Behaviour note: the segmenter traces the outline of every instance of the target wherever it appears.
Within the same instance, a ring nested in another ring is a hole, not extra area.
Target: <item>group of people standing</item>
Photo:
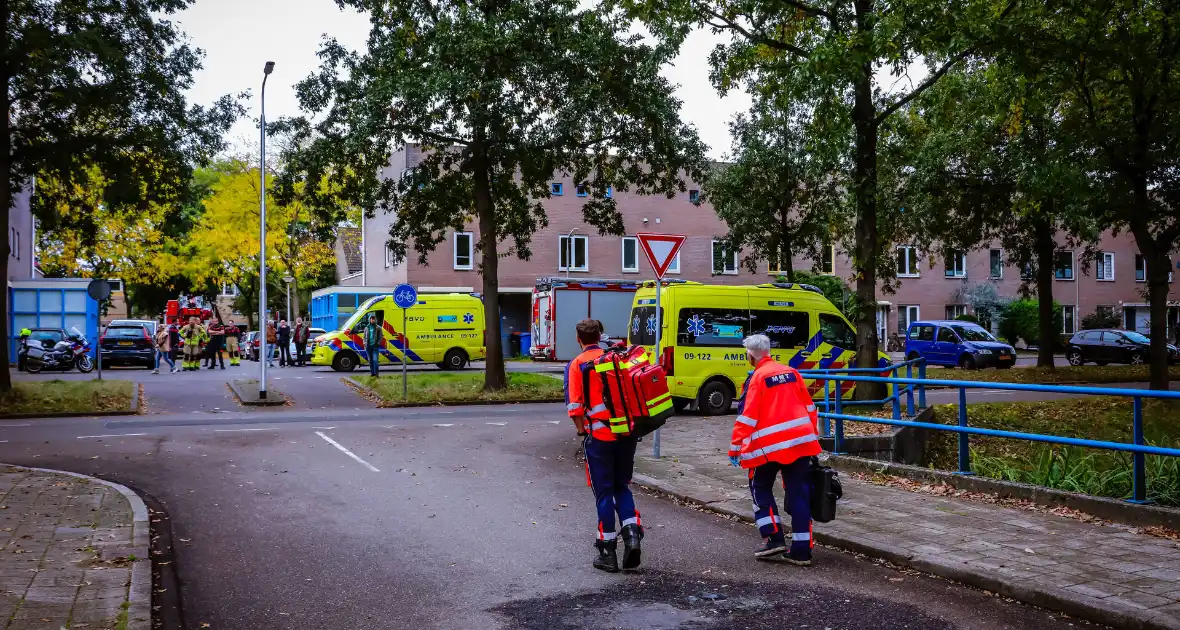
[[[169,364],[171,373],[199,370],[203,367],[214,370],[219,364],[221,369],[225,370],[225,355],[229,354],[230,366],[240,365],[241,353],[241,338],[244,333],[231,319],[226,324],[216,320],[212,320],[203,326],[197,318],[193,317],[183,326],[178,327],[175,323],[159,326],[154,340],[156,348],[156,364],[152,374],[158,374],[161,360]],[[180,366],[176,365],[177,352],[183,352]]]
[[[305,367],[307,357],[306,350],[310,337],[310,328],[300,317],[295,319],[294,327],[290,326],[285,319],[280,319],[277,324],[273,321],[268,321],[266,329],[266,347],[263,353],[269,367],[275,367],[274,358],[278,354],[279,367]],[[293,341],[295,348],[295,357],[292,357],[290,349]]]

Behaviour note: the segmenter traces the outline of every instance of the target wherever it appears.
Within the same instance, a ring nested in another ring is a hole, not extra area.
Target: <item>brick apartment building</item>
[[[671,198],[614,192],[628,236],[601,236],[583,221],[582,207],[585,202],[574,181],[564,178],[551,181],[552,197],[545,202],[550,225],[533,235],[531,259],[503,258],[500,263],[501,306],[506,329],[527,330],[531,310],[529,296],[537,278],[552,276],[652,279],[650,269],[633,235],[637,232],[662,232],[689,236],[668,277],[714,284],[752,284],[772,281],[777,274],[764,265],[756,274],[738,266],[737,256],[723,252],[716,239],[727,231],[709,204],[695,204],[699,183],[687,182],[688,191]],[[878,293],[878,328],[881,338],[904,329],[908,322],[919,318],[940,319],[971,311],[958,295],[967,283],[992,281],[1001,296],[1016,297],[1022,281],[1020,270],[1008,264],[998,245],[948,257],[951,262],[935,259],[918,260],[913,250],[897,249],[900,288],[893,294]],[[1094,260],[1083,274],[1079,251],[1060,251],[1054,299],[1063,305],[1065,328],[1072,333],[1083,315],[1105,307],[1122,316],[1126,327],[1146,332],[1149,326],[1143,263],[1131,236],[1124,233],[1117,237],[1107,234],[1099,245],[1101,264]],[[425,291],[480,291],[479,259],[475,247],[479,237],[477,225],[471,223],[465,231],[451,234],[429,257],[426,266],[418,263],[415,256],[395,265],[386,246],[392,215],[382,215],[363,221],[363,286],[389,288],[406,281]],[[795,269],[812,269],[851,279],[852,265],[845,253],[831,249],[820,267],[801,257],[795,260]],[[411,145],[393,155],[382,175],[395,178],[422,161],[421,148]],[[1170,321],[1176,322],[1176,307],[1169,309]]]

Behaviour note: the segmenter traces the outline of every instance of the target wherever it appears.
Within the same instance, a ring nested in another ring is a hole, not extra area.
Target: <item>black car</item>
[[[1136,365],[1147,363],[1150,356],[1150,342],[1149,338],[1135,331],[1112,329],[1083,330],[1075,333],[1069,342],[1066,353],[1067,359],[1071,365],[1079,366],[1089,361],[1101,366],[1110,363],[1124,363]],[[1168,344],[1169,363],[1177,362],[1180,356],[1176,347]]]
[[[119,326],[113,325],[108,327],[100,338],[100,345],[103,366],[142,366],[155,369],[155,352],[154,343],[148,332],[147,328],[141,325],[133,325]]]

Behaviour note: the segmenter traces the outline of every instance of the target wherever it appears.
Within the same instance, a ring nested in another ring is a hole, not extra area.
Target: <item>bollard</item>
[[[825,379],[824,384],[824,412],[830,412],[832,408],[830,401],[830,380]],[[830,418],[824,417],[822,419],[822,437],[831,437],[831,422]]]
[[[960,432],[958,436],[958,453],[959,469],[958,474],[963,475],[972,475],[969,448],[969,434]],[[960,386],[959,391],[958,426],[963,427],[967,427],[966,388]]]
[[[833,450],[833,454],[844,454],[843,445],[844,438],[843,429],[843,420],[840,416],[842,415],[842,391],[841,382],[838,378],[835,382],[835,412],[837,416],[835,420],[835,430]]]
[[[918,404],[919,409],[925,409],[927,405],[926,402],[926,393],[924,384],[920,384],[918,388],[919,397]],[[921,359],[919,366],[919,380],[924,381],[926,380],[926,363],[924,359]]]
[[[1131,503],[1140,504],[1148,503],[1146,496],[1146,484],[1145,455],[1141,453],[1133,453],[1133,489]],[[1136,395],[1133,399],[1133,443],[1137,445],[1144,445],[1142,398]]]
[[[915,414],[914,405],[914,385],[910,383],[906,385],[907,403],[907,416],[912,418]],[[907,361],[906,368],[906,379],[912,379],[913,377],[912,363]]]

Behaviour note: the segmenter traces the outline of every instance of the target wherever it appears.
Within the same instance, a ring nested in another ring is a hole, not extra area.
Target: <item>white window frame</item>
[[[1002,279],[1004,270],[1004,259],[1005,261],[1004,250],[1001,248],[990,248],[989,253],[988,264],[989,268],[988,275],[990,279]],[[999,252],[1000,262],[998,275],[992,275],[991,258],[992,252]]]
[[[561,234],[559,238],[558,267],[558,271],[579,272],[587,272],[589,265],[589,244],[587,235],[581,235],[577,234],[571,235]],[[579,239],[584,243],[584,265],[580,267],[578,266],[563,266],[561,263],[561,258],[563,254],[567,254],[570,258],[569,263],[576,263],[576,244]],[[566,241],[572,237],[572,245],[567,246]]]
[[[834,244],[830,244],[821,246],[821,255],[819,269],[819,273],[822,275],[835,275],[835,261],[836,253]],[[824,268],[823,252],[829,253],[831,265],[830,268]]]
[[[222,282],[219,295],[226,297],[236,297],[240,295],[240,291],[233,282]]]
[[[677,251],[676,255],[674,256],[667,269],[665,273],[679,275],[681,272],[681,252]]]
[[[717,246],[723,242],[716,240],[711,240],[711,271],[713,275],[738,275],[738,257],[737,252],[726,252],[722,247],[722,254],[728,253],[733,269],[728,269],[724,260],[719,272],[716,262]]]
[[[385,268],[390,268],[392,265],[392,251],[387,242],[384,251],[384,264]]]
[[[1071,304],[1062,305],[1063,325],[1062,334],[1072,334],[1077,332],[1078,321],[1077,316],[1077,309],[1075,305]],[[1070,317],[1066,317],[1066,313],[1070,313]]]
[[[944,308],[944,314],[947,315],[946,320],[953,320],[962,315],[967,315],[967,305],[963,304],[947,304]],[[957,313],[952,316],[945,311],[948,309],[953,309],[951,312]]]
[[[899,305],[898,324],[904,322],[905,326],[900,336],[907,336],[909,327],[916,321],[921,321],[920,306],[913,304],[904,304]],[[909,309],[913,309],[914,317],[908,318]]]
[[[1076,280],[1077,274],[1076,256],[1074,250],[1057,250],[1054,252],[1053,269],[1054,279],[1058,281],[1071,282]],[[1057,277],[1057,256],[1063,253],[1068,253],[1070,257],[1070,277],[1067,278]]]
[[[1135,254],[1136,272],[1136,283],[1143,283],[1147,282],[1146,257],[1141,254]],[[1174,277],[1173,272],[1170,268],[1168,275],[1168,281],[1169,283],[1173,282]],[[1142,263],[1143,275],[1142,279],[1139,278],[1139,271],[1140,263]]]
[[[452,260],[453,270],[472,270],[474,267],[474,236],[472,232],[455,232],[452,241],[453,247]],[[458,240],[460,236],[467,236],[469,244],[467,254],[468,264],[464,265],[459,264],[459,259]]]
[[[961,279],[967,277],[967,259],[966,252],[962,250],[947,250],[944,256],[944,278]],[[950,264],[953,262],[958,262],[957,269]]]
[[[1116,280],[1115,269],[1115,252],[1099,252],[1097,264],[1097,268],[1095,274],[1096,280],[1106,282],[1112,282]],[[1106,273],[1107,263],[1109,259],[1109,273]]]
[[[912,246],[899,246],[895,248],[895,264],[896,262],[896,253],[902,250],[906,250],[906,266],[907,270],[913,270],[906,273],[897,272],[896,277],[903,278],[916,278],[920,277],[920,262],[918,259],[916,248]]]
[[[625,236],[621,240],[621,269],[623,273],[639,273],[639,246],[637,237]],[[634,267],[628,267],[626,260],[626,250],[629,243],[634,248]]]

